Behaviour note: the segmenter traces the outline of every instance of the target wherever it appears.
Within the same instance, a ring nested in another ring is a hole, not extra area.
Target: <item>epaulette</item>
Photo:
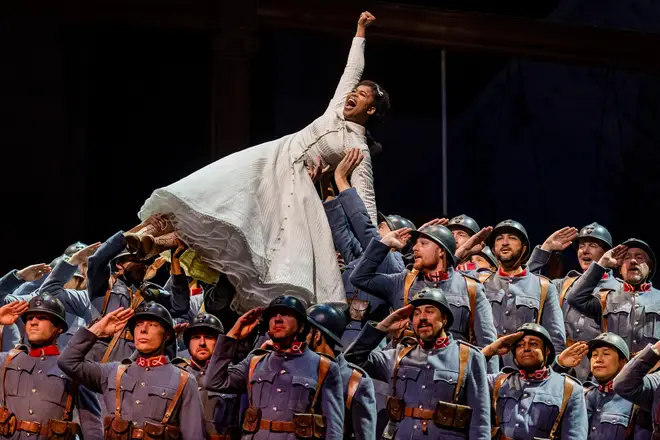
[[[410,346],[417,345],[418,343],[417,339],[413,337],[409,336],[404,336],[398,343],[397,345],[406,346]]]
[[[598,384],[591,382],[587,381],[581,386],[583,386],[585,395],[590,391],[598,389]]]
[[[500,374],[515,373],[519,374],[520,372],[520,370],[514,367],[510,366],[506,366],[501,369]]]
[[[572,277],[580,278],[583,274],[580,272],[576,270],[571,270],[566,274],[565,278]]]
[[[347,363],[347,364],[351,369],[359,371],[362,374],[363,378],[368,378],[369,376],[364,369],[352,363],[348,362]]]
[[[582,386],[582,382],[575,377],[570,375],[566,373],[558,373],[561,374],[561,375],[571,379],[581,386]]]
[[[272,352],[272,350],[265,349],[261,348],[256,348],[249,353],[251,355],[262,355],[267,354]]]
[[[185,368],[191,365],[191,361],[187,359],[182,357],[175,357],[170,363],[174,365],[181,368]]]
[[[26,353],[24,354],[29,354],[29,348],[27,345],[23,344],[18,344],[13,347],[13,350],[17,350]]]
[[[471,273],[459,272],[463,277],[468,278],[469,278],[475,281],[480,282],[479,278]]]
[[[477,273],[478,281],[483,284],[490,279],[491,279],[496,272],[493,272],[489,270],[485,270]]]
[[[457,343],[465,345],[478,352],[481,353],[481,349],[469,343],[462,340],[458,340],[458,338],[456,341]]]

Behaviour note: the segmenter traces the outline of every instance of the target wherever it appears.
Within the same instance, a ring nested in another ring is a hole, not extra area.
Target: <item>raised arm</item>
[[[363,12],[358,21],[358,26],[349,54],[347,63],[334,95],[325,113],[333,112],[337,112],[341,115],[348,94],[353,91],[361,79],[365,64],[364,51],[365,45],[366,29],[376,18],[367,12]]]
[[[373,239],[372,240],[350,276],[350,282],[357,288],[393,303],[395,297],[403,290],[403,279],[405,276],[405,272],[394,274],[385,274],[377,272],[378,268],[384,260],[390,251],[389,247],[381,241]]]
[[[536,246],[533,251],[526,265],[529,271],[533,273],[540,274],[543,268],[549,260],[553,252],[560,252],[569,247],[578,235],[578,229],[571,227],[564,227],[550,235],[541,246]]]
[[[110,273],[110,263],[115,256],[125,249],[126,245],[126,241],[124,237],[123,231],[119,231],[100,246],[94,255],[88,258],[88,269],[87,273],[88,281],[88,293],[91,299],[105,296],[109,285]]]
[[[345,263],[348,264],[361,256],[363,250],[357,238],[353,235],[343,208],[338,197],[323,203],[326,215],[327,216],[336,250],[340,253],[343,258]]]
[[[660,360],[660,355],[656,354],[660,343],[656,343],[654,346],[649,345],[638,355],[631,360],[621,371],[614,380],[614,391],[625,399],[644,408],[649,408],[654,398],[655,393],[660,386],[660,373],[647,374]]]

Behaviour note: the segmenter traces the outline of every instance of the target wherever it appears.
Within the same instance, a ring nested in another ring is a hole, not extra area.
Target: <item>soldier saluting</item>
[[[57,344],[57,340],[60,334],[67,329],[64,305],[56,298],[49,295],[40,295],[33,298],[29,304],[22,302],[14,302],[0,308],[0,325],[12,325],[22,313],[29,347],[20,346],[8,352],[0,354],[1,375],[2,381],[0,391],[0,434],[3,438],[22,439],[34,438],[71,440],[80,434],[86,439],[101,439],[103,435],[99,402],[95,394],[73,381],[59,369],[57,364],[60,353]],[[74,408],[78,413],[78,418],[82,425],[72,422]]]
[[[107,314],[88,329],[82,327],[74,336],[58,361],[59,367],[71,377],[93,391],[102,394],[107,408],[114,409],[114,414],[104,417],[105,440],[147,439],[152,440],[200,440],[205,438],[203,414],[197,382],[193,375],[170,363],[168,357],[164,355],[165,347],[175,341],[173,322],[169,312],[161,305],[154,302],[143,303],[135,310],[119,308]],[[136,360],[126,359],[121,362],[99,363],[84,359],[99,338],[111,336],[125,326],[133,333],[138,356]]]
[[[280,296],[272,301],[265,309],[256,308],[243,315],[226,335],[219,335],[208,369],[204,386],[208,391],[235,393],[248,392],[249,406],[243,416],[243,439],[266,438],[273,440],[296,438],[323,438],[337,440],[343,439],[344,419],[344,408],[342,384],[339,369],[335,362],[310,350],[305,341],[309,328],[304,303],[293,296]],[[268,325],[268,332],[273,342],[273,351],[253,351],[245,360],[231,366],[240,340],[246,338],[257,326],[263,313],[263,324]]]

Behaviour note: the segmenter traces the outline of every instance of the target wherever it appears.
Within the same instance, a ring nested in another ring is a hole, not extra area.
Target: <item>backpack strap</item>
[[[404,307],[408,305],[409,299],[409,294],[413,284],[419,272],[418,270],[414,269],[409,271],[405,278],[404,283]]]
[[[579,278],[575,276],[573,277],[566,277],[562,285],[562,289],[560,293],[559,301],[560,303],[560,307],[562,307],[565,296],[567,292],[575,282],[575,281]]]
[[[602,320],[602,328],[604,333],[608,332],[608,324],[606,316],[605,317],[607,302],[607,297],[610,291],[611,290],[606,290],[604,289],[599,292],[599,297],[601,306]]]
[[[250,361],[249,368],[248,377],[249,399],[251,405],[252,403],[252,378],[254,374],[257,364],[269,353],[265,353],[253,356]]]
[[[117,280],[116,276],[112,273],[108,281],[108,288],[105,295],[104,300],[103,307],[101,313],[101,317],[105,315],[106,314],[110,299],[112,290]]]
[[[78,393],[78,384],[71,382],[70,387],[65,406],[63,418],[64,421],[72,421],[72,415],[73,399],[74,395]]]
[[[549,439],[554,440],[556,433],[561,421],[569,400],[573,391],[574,385],[574,381],[568,377],[564,375],[564,387],[563,398],[561,406],[558,415],[550,432]]]
[[[459,343],[459,371],[455,390],[453,403],[456,404],[458,403],[459,396],[461,388],[466,376],[467,365],[469,357],[469,353],[470,349],[468,345]]]
[[[547,297],[547,293],[549,286],[549,280],[543,277],[539,277],[541,290],[540,298],[540,302],[538,314],[536,322],[537,324],[541,324],[542,314],[544,306],[545,301]]]
[[[331,365],[331,360],[324,356],[320,356],[318,372],[318,379],[315,394],[312,403],[311,410],[312,415],[321,394],[321,390],[328,371]]]
[[[128,368],[130,364],[120,364],[117,368],[116,377],[116,381],[115,385],[116,389],[116,404],[114,414],[115,414],[115,418],[120,419],[121,417],[121,378]]]
[[[347,390],[346,409],[350,410],[352,403],[354,397],[356,393],[363,375],[359,370],[353,369],[352,375],[349,380]]]
[[[494,272],[488,271],[486,272],[482,272],[478,273],[478,277],[479,281],[483,284],[492,276]]]
[[[128,321],[122,326],[122,328],[114,334],[105,351],[101,363],[107,363],[109,360],[111,355],[119,340],[126,330],[126,328]],[[130,307],[134,311],[144,300],[139,289],[132,297]]]
[[[181,369],[180,374],[180,379],[178,387],[174,396],[169,405],[161,422],[164,425],[168,424],[169,420],[177,405],[183,392],[190,375],[191,374]]]
[[[13,349],[9,351],[9,352],[2,367],[1,377],[2,381],[2,387],[1,391],[2,393],[0,397],[0,404],[6,405],[5,395],[6,397],[5,387],[6,379],[5,381],[6,371],[8,366],[16,356],[17,356],[23,351],[18,349]]]
[[[491,437],[494,437],[495,434],[500,428],[496,410],[497,401],[499,392],[503,384],[513,373],[502,373],[498,375],[495,381],[493,389],[492,402],[492,409],[494,417],[494,421],[493,425],[491,429]]]
[[[633,405],[627,428],[625,434],[624,440],[633,440],[634,436],[634,428],[636,423],[637,415],[639,411],[639,406],[637,405]]]
[[[407,346],[402,349],[398,354],[396,358],[395,366],[393,372],[392,392],[392,396],[396,396],[396,382],[399,368],[401,360],[411,351],[417,346],[412,344],[411,346]]]
[[[467,277],[464,277],[466,282],[470,308],[469,325],[469,342],[476,345],[476,337],[475,333],[474,328],[476,309],[476,296],[477,282],[471,278]]]

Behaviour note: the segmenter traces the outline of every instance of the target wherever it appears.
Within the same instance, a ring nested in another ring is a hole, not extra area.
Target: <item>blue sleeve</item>
[[[323,203],[330,227],[335,247],[342,256],[347,264],[359,258],[362,253],[362,248],[358,240],[354,237],[347,220],[345,213],[338,199],[336,198]]]
[[[376,439],[377,421],[377,417],[375,391],[373,382],[370,377],[364,376],[361,380],[352,402],[351,408],[353,429],[355,440],[371,440]]]
[[[200,394],[198,390],[198,384],[194,376],[190,374],[181,397],[180,415],[179,417],[180,421],[179,425],[181,433],[181,440],[194,440],[206,438],[205,425],[203,407]]]
[[[474,328],[476,343],[480,348],[486,347],[497,339],[497,333],[494,324],[492,313],[492,307],[485,295],[484,286],[478,282],[476,293],[476,310],[470,313],[475,313]],[[499,372],[499,356],[493,356],[487,363],[487,367],[488,373],[495,373]]]
[[[566,347],[566,334],[564,320],[562,311],[559,305],[558,293],[556,287],[550,281],[541,318],[541,324],[547,329],[549,333],[556,351],[556,353],[561,353]]]
[[[591,318],[600,324],[602,321],[602,309],[600,299],[593,294],[604,274],[608,270],[594,262],[590,266],[584,274],[576,280],[567,293],[565,299],[570,306],[574,308],[582,314]]]
[[[372,239],[364,254],[357,264],[350,277],[350,282],[356,287],[364,291],[379,297],[389,302],[389,304],[396,304],[395,300],[397,295],[403,290],[405,272],[394,274],[383,274],[377,272],[378,268],[391,250],[378,240]]]
[[[239,341],[235,339],[222,334],[218,336],[214,351],[206,371],[205,379],[202,384],[203,388],[211,391],[232,394],[238,394],[245,393],[248,388],[248,381],[249,363],[252,357],[250,356],[235,365],[231,363],[235,359]],[[341,389],[338,395],[343,395]]]
[[[321,401],[322,413],[325,418],[326,428],[325,439],[330,440],[342,440],[344,428],[344,410],[343,387],[340,372],[336,362],[331,362],[328,372],[322,386],[321,394]]]
[[[85,440],[102,440],[104,435],[102,415],[98,395],[92,392],[83,386],[79,386],[75,402],[76,407],[78,411],[82,433]]]
[[[62,260],[49,275],[39,291],[45,293],[55,296],[63,303],[67,312],[83,318],[88,324],[91,320],[91,304],[87,290],[81,290],[65,289],[64,286],[72,277],[75,272],[76,267]]]
[[[656,390],[660,387],[660,373],[648,374],[660,359],[655,353],[649,345],[638,355],[629,362],[614,379],[614,391],[625,399],[644,408],[651,408]]]
[[[471,367],[469,373],[465,378],[465,385],[467,404],[472,410],[472,415],[470,423],[469,434],[470,439],[490,440],[490,433],[491,419],[490,421],[491,403],[489,394],[485,392],[488,386],[488,378],[485,357],[476,349],[471,352]]]
[[[568,403],[565,414],[561,423],[561,439],[567,439],[586,440],[588,435],[588,424],[589,426],[583,387],[576,383]]]
[[[58,360],[58,366],[63,372],[75,382],[82,385],[91,391],[97,393],[103,393],[104,389],[107,384],[108,378],[117,365],[117,362],[107,363],[103,364],[86,359],[86,355],[92,348],[97,340],[97,336],[86,328],[80,328],[73,336],[60,356]]]
[[[350,188],[341,192],[337,198],[341,204],[352,229],[355,233],[362,248],[366,248],[372,239],[380,240],[380,236],[378,232],[377,226],[373,224],[364,203],[358,194],[355,188]]]
[[[546,251],[542,249],[537,245],[533,250],[526,264],[526,266],[529,272],[537,274],[540,274],[542,270],[548,262],[551,256],[552,256],[552,252]]]
[[[1,278],[0,279],[0,301],[5,299],[6,296],[12,293],[20,286],[26,282],[17,277],[17,270],[12,270]]]
[[[180,274],[176,275],[171,275],[164,288],[166,290],[171,293],[170,300],[170,311],[173,318],[181,317],[187,314],[190,309],[190,290],[187,278],[185,274]]]
[[[358,336],[343,353],[346,360],[360,366],[374,379],[390,383],[392,373],[390,369],[390,360],[396,349],[380,350],[376,350],[381,341],[388,335],[375,328],[372,323],[367,323]]]
[[[88,293],[91,298],[104,297],[109,287],[110,269],[109,264],[115,256],[125,249],[126,245],[126,241],[123,234],[123,231],[119,231],[99,247],[95,254],[89,257],[87,274],[88,284]]]

